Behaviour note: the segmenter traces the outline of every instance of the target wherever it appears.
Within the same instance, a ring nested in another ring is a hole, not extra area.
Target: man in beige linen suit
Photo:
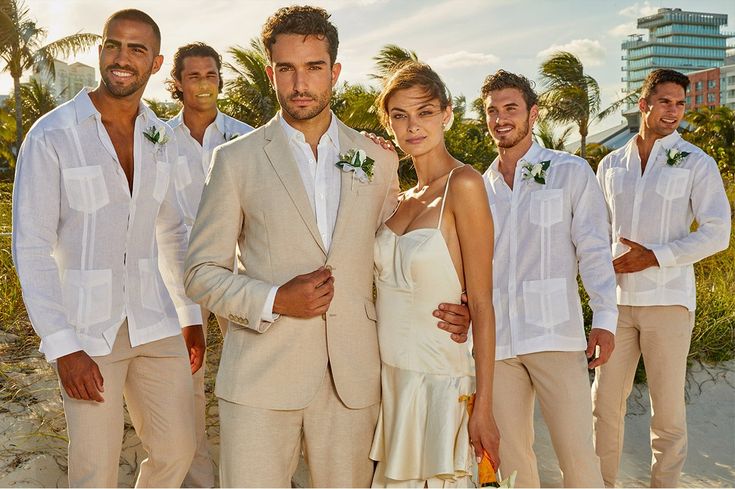
[[[225,341],[217,381],[221,423],[220,480],[222,486],[288,487],[302,448],[315,486],[369,486],[374,466],[368,457],[380,400],[380,368],[372,290],[374,235],[384,215],[396,205],[397,187],[397,157],[339,122],[329,109],[330,95],[341,69],[336,60],[338,37],[326,11],[311,7],[285,7],[269,18],[263,29],[263,39],[270,61],[267,73],[276,90],[282,110],[270,123],[217,149],[191,236],[185,284],[190,297],[231,322]],[[357,148],[375,160],[372,178],[364,179],[335,167],[340,155]],[[239,245],[242,274],[232,275],[235,241]]]

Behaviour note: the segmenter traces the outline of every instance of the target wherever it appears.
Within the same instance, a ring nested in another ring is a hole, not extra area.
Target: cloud
[[[616,26],[608,31],[609,34],[615,37],[622,38],[627,36],[638,32],[637,25],[635,21],[631,22],[627,22]]]
[[[657,7],[651,5],[649,1],[647,0],[642,3],[643,4],[637,2],[630,6],[626,7],[619,11],[619,14],[625,17],[635,18],[649,16],[657,13],[658,9]]]
[[[497,63],[501,60],[496,55],[474,52],[469,52],[465,50],[461,50],[456,52],[445,54],[428,59],[427,61],[433,68],[438,69],[444,68],[445,69],[459,68],[473,66],[478,66]]]
[[[589,66],[598,66],[602,65],[606,55],[605,49],[598,40],[587,39],[576,39],[562,45],[553,45],[537,54],[538,58],[545,58],[558,51],[568,51],[578,56],[583,63]]]

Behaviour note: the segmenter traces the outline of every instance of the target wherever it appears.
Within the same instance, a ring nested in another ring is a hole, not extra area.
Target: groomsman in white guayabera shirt
[[[192,373],[201,367],[204,351],[200,307],[181,294],[170,295],[159,271],[159,259],[177,283],[182,281],[187,234],[169,175],[178,153],[170,129],[139,101],[150,76],[161,67],[159,26],[146,14],[137,10],[123,10],[112,15],[105,23],[99,53],[101,84],[93,90],[84,89],[72,100],[43,117],[29,132],[19,154],[13,200],[13,255],[31,321],[41,340],[41,350],[55,366],[60,380],[69,440],[69,487],[116,487],[123,430],[123,400],[148,456],[141,464],[136,487],[179,487],[195,454]]]
[[[176,138],[179,156],[172,174],[179,203],[183,211],[185,223],[189,232],[193,226],[214,148],[225,142],[252,131],[252,127],[220,112],[217,107],[217,98],[223,86],[221,75],[221,56],[210,46],[197,42],[180,47],[174,55],[173,65],[167,87],[173,98],[181,102],[183,107],[179,114],[168,122]],[[194,384],[197,449],[192,465],[183,483],[184,487],[213,487],[215,480],[206,432],[206,400],[204,388],[205,364],[193,376]],[[210,312],[202,306],[202,314],[205,337]],[[222,333],[226,333],[227,319],[217,317]],[[183,282],[180,289],[183,294]]]
[[[606,362],[613,350],[616,321],[615,285],[604,201],[593,172],[586,161],[567,153],[545,149],[533,142],[531,129],[538,115],[537,98],[527,78],[500,70],[486,79],[482,91],[489,132],[497,144],[499,155],[484,175],[496,231],[493,285],[496,320],[496,357],[493,411],[501,434],[500,455],[503,474],[518,473],[516,482],[519,487],[538,487],[540,483],[533,446],[534,436],[533,415],[535,395],[539,401],[563,475],[565,487],[601,487],[603,483],[592,437],[592,411],[587,360],[599,347],[599,356],[589,364],[593,367]],[[589,295],[593,316],[591,334],[586,342],[577,283],[578,271]]]
[[[730,208],[716,162],[699,148],[683,140],[676,130],[684,116],[686,92],[689,82],[687,76],[672,70],[654,70],[644,81],[639,102],[641,121],[639,133],[624,146],[605,157],[599,165],[597,176],[605,197],[610,217],[619,313],[616,352],[607,364],[597,368],[593,390],[595,440],[605,484],[614,487],[622,450],[626,407],[640,355],[644,359],[652,411],[650,433],[652,450],[651,487],[677,487],[687,451],[687,436],[684,388],[686,368],[696,302],[693,264],[727,247],[730,233]],[[696,231],[690,230],[693,222],[697,223]]]

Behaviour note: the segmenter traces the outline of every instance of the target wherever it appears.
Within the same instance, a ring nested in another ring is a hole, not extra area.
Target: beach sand
[[[56,376],[47,363],[36,353],[21,358],[13,357],[13,345],[17,337],[0,332],[0,376],[2,383],[0,402],[0,487],[66,487],[66,446],[64,420]],[[711,366],[695,363],[689,370],[687,392],[687,413],[689,436],[689,454],[681,480],[682,487],[735,487],[735,360]],[[618,485],[624,487],[648,487],[650,462],[649,431],[650,412],[647,388],[638,384],[629,400],[625,431],[625,445]],[[561,487],[561,477],[548,433],[537,406],[536,413],[536,449],[542,487]],[[119,473],[120,487],[133,487],[137,468],[146,455],[127,420]],[[215,460],[218,453],[218,428],[216,422],[216,403],[211,393],[208,409],[209,435]],[[308,472],[302,462],[294,477],[295,486],[309,486]],[[214,354],[208,363],[214,368]],[[213,387],[210,379],[207,390]]]

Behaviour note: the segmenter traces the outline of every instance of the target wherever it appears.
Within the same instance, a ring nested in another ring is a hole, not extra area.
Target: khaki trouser
[[[220,398],[219,403],[221,445],[220,450],[220,487],[289,487],[302,450],[310,472],[312,486],[317,487],[369,487],[373,476],[373,463],[368,457],[378,416],[379,404],[360,409],[348,409],[338,398],[329,368],[322,385],[311,403],[305,409],[281,411],[257,408],[232,403]],[[274,386],[274,388],[288,388],[288,386]]]
[[[540,487],[536,457],[533,450],[534,434],[533,414],[535,396],[538,396],[540,405],[562,473],[565,487],[602,487],[603,483],[598,459],[594,449],[592,434],[592,411],[587,363],[584,352],[561,352],[554,351],[528,354],[496,362],[494,380],[493,411],[500,433],[500,469],[505,477],[517,471],[516,487]]]
[[[634,377],[640,356],[643,355],[652,411],[650,433],[652,450],[651,487],[678,487],[680,474],[686,458],[687,448],[687,437],[685,399],[686,358],[688,354],[695,314],[682,306],[619,306],[619,320],[617,328],[615,349],[609,362],[597,368],[593,389],[595,445],[600,458],[604,482],[609,487],[614,487],[622,453],[627,399],[632,389]]]
[[[201,368],[192,376],[194,393],[194,415],[197,445],[191,466],[183,482],[181,487],[212,488],[215,482],[213,462],[210,453],[210,446],[206,431],[206,403],[205,380],[206,354]],[[205,308],[201,306],[203,332],[206,342],[208,321],[211,312]]]
[[[191,462],[195,447],[192,385],[188,355],[181,335],[166,338],[132,348],[129,341],[127,321],[119,330],[110,355],[91,357],[98,365],[104,380],[104,402],[77,400],[67,396],[65,389],[61,387],[69,441],[69,487],[116,487],[124,424],[123,397],[137,433],[148,456],[141,464],[135,487],[179,487]]]

